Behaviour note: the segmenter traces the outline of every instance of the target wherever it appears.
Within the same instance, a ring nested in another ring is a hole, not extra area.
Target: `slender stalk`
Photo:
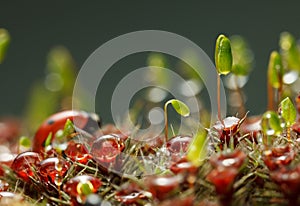
[[[289,142],[291,138],[290,137],[290,127],[288,126],[286,127],[287,131],[287,138]]]
[[[167,111],[168,101],[164,106],[164,116],[165,130],[165,144],[168,140],[168,122]]]
[[[268,110],[274,111],[274,93],[273,88],[270,82],[269,78],[268,77],[267,84],[268,100]]]
[[[225,128],[225,124],[222,118],[221,113],[221,109],[220,100],[221,102],[220,97],[220,80],[221,82],[220,74],[218,74],[217,81],[217,96],[218,116],[219,121],[221,122],[224,128]]]
[[[282,78],[278,72],[278,78],[280,82],[279,84],[279,88],[277,90],[277,100],[276,104],[277,106],[280,102],[282,97],[283,81]]]
[[[218,73],[217,82],[217,97],[218,111],[218,117],[219,121],[222,121],[221,114],[220,98],[220,76]]]

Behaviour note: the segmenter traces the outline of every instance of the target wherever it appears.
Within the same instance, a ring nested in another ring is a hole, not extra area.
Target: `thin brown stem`
[[[164,106],[164,116],[165,130],[165,143],[167,143],[168,139],[168,124],[167,111],[168,101]]]
[[[225,124],[222,118],[221,113],[221,109],[220,100],[221,102],[220,97],[220,80],[221,82],[220,74],[218,74],[217,81],[217,96],[218,112],[218,118],[220,122],[221,122],[224,128],[225,128]]]
[[[288,126],[286,127],[287,131],[287,138],[289,142],[290,140],[290,127]]]
[[[268,101],[268,110],[274,111],[274,95],[273,88],[270,83],[269,78],[268,79],[267,83]]]

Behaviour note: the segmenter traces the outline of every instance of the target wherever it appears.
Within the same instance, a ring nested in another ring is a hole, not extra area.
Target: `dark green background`
[[[239,34],[244,36],[250,43],[256,58],[256,65],[249,82],[246,86],[246,91],[248,95],[247,107],[252,114],[264,112],[266,103],[266,87],[265,76],[270,51],[278,48],[278,38],[281,31],[289,31],[297,37],[300,36],[299,22],[300,18],[300,3],[295,1],[193,1],[138,1],[101,2],[93,1],[48,1],[47,3],[38,1],[19,2],[15,1],[0,1],[0,26],[8,29],[12,37],[12,41],[5,61],[0,67],[0,115],[9,114],[21,115],[30,86],[35,79],[43,77],[45,69],[47,51],[55,45],[64,45],[71,51],[79,67],[94,50],[107,41],[122,34],[138,30],[155,29],[173,32],[188,38],[198,44],[209,56],[213,58],[214,42],[219,33],[224,33],[228,35]],[[102,95],[98,101],[108,98]],[[145,65],[135,65],[136,68]],[[144,62],[144,58],[139,61]]]

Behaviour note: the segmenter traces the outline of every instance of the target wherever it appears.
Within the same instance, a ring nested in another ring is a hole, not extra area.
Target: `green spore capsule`
[[[282,60],[280,55],[277,51],[273,51],[270,56],[268,70],[268,75],[269,81],[272,87],[278,89],[282,84],[282,79],[284,71],[283,72],[283,67]]]
[[[217,70],[219,74],[227,75],[232,69],[232,65],[233,59],[232,54],[230,41],[225,35],[221,34],[217,39],[216,43],[215,56],[215,62]]]
[[[3,29],[0,28],[0,63],[2,63],[5,57],[6,52],[9,44],[10,42],[10,36],[7,30]]]

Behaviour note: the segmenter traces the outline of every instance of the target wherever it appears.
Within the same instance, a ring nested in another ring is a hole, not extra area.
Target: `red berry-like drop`
[[[81,204],[84,203],[86,198],[89,194],[97,192],[97,190],[101,187],[102,183],[101,180],[95,177],[87,175],[80,175],[82,176],[77,176],[72,178],[66,182],[63,188],[64,191],[68,194],[69,194],[72,199],[72,202]]]
[[[186,153],[189,145],[192,139],[190,136],[176,136],[172,138],[167,142],[167,149],[172,153]]]
[[[189,146],[192,140],[193,139],[189,136],[179,136],[181,135],[171,138],[166,144],[166,146],[171,155],[171,158],[173,162],[177,162],[178,161],[184,156],[185,156]]]
[[[174,191],[177,189],[179,189],[179,186],[182,181],[182,177],[180,176],[153,176],[146,179],[146,185],[149,190],[150,193],[152,193],[153,197],[159,200],[162,200],[168,197],[172,191]]]
[[[297,165],[297,166],[293,168],[283,167],[275,171],[271,172],[270,176],[273,181],[278,184],[281,189],[281,190],[289,200],[290,201],[290,205],[300,205],[297,202],[300,190],[300,165]]]
[[[233,188],[233,184],[238,174],[240,169],[244,163],[246,158],[246,154],[243,152],[239,150],[234,150],[236,151],[228,152],[223,152],[211,158],[210,163],[211,161],[211,165],[215,168],[207,175],[207,180],[213,184],[218,195],[219,195],[219,199],[223,206],[224,205],[230,205],[230,201],[231,202],[234,189]]]
[[[86,164],[90,158],[91,158],[87,148],[81,143],[80,143],[73,141],[69,141],[68,144],[67,148],[64,150],[64,154],[73,161],[78,162],[82,164]]]
[[[120,202],[126,204],[132,205],[137,204],[139,200],[147,198],[146,191],[142,190],[139,186],[133,183],[129,184],[126,184],[122,186],[120,190],[116,192],[115,198]]]
[[[198,171],[198,169],[195,165],[188,161],[186,157],[183,157],[183,158],[179,160],[180,161],[174,163],[171,165],[170,170],[175,174],[181,174],[185,173],[194,174]]]
[[[232,191],[232,185],[238,173],[238,170],[235,168],[228,168],[221,167],[214,169],[208,174],[207,179],[207,180],[213,184],[214,184],[216,191],[219,195],[231,195]]]
[[[38,164],[42,161],[42,158],[40,154],[35,152],[26,152],[19,154],[14,160],[11,166],[12,170],[16,171],[15,172],[18,176],[19,177],[25,181],[28,182],[30,181],[30,178],[34,178],[35,174],[34,168],[36,169]]]
[[[211,157],[210,162],[214,168],[221,167],[225,168],[229,168],[229,167],[238,169],[243,165],[246,158],[246,154],[240,150],[235,150],[232,152],[225,152],[221,153],[218,155]]]
[[[48,158],[40,162],[39,166],[39,170],[38,170],[42,183],[46,185],[46,186],[51,185],[61,186],[61,181],[66,173],[70,167],[70,163],[60,158],[54,157],[50,158]]]
[[[238,142],[236,137],[234,136],[238,133],[240,124],[241,123],[239,118],[235,117],[231,116],[233,117],[227,117],[221,122],[222,121],[217,121],[213,126],[211,129],[211,134],[218,134],[216,135],[219,141],[219,146],[222,150],[223,148],[224,143],[228,144],[230,143],[230,139],[231,137],[234,138],[234,146],[236,146]]]
[[[110,135],[106,135],[98,137],[94,142],[91,149],[91,154],[95,160],[97,162],[101,164],[106,163],[110,163],[114,162],[117,156],[124,150],[125,146],[124,141],[116,134],[108,134]]]
[[[284,166],[289,165],[294,159],[296,155],[294,150],[293,149],[290,145],[285,145],[287,146],[275,147],[270,150],[268,150],[264,151],[263,156],[263,160],[268,169],[272,171]]]

